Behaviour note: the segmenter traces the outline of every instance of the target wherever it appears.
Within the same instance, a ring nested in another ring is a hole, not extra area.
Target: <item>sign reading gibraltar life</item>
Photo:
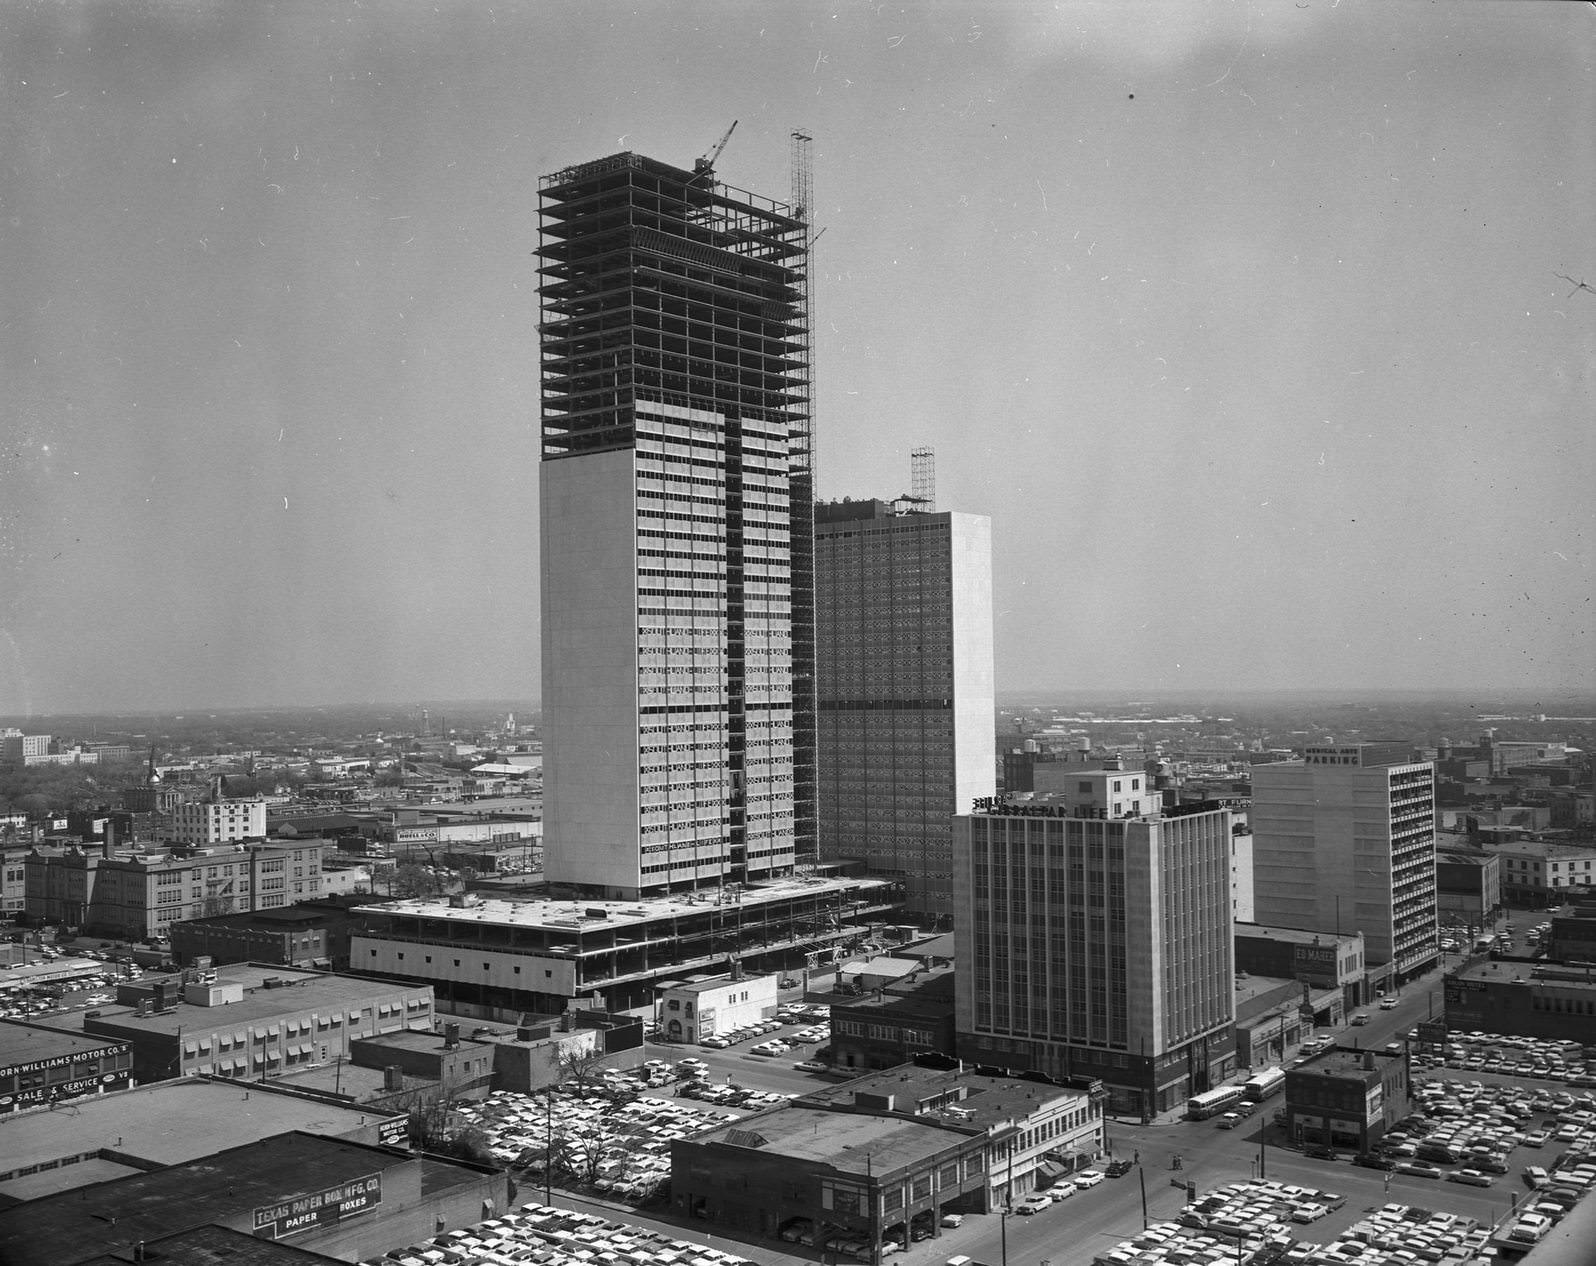
[[[281,1238],[369,1211],[381,1203],[381,1174],[372,1174],[273,1205],[256,1207],[254,1211],[254,1234],[264,1238]]]

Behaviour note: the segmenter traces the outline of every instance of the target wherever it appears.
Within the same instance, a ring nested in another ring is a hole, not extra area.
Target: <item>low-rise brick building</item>
[[[143,1082],[202,1072],[254,1080],[303,1066],[349,1058],[352,1040],[409,1029],[432,1030],[435,1017],[431,987],[251,965],[234,965],[185,981],[178,978],[119,986],[119,1001],[138,999],[134,1006],[121,1005],[84,1018],[84,1033],[128,1042],[133,1047],[135,1075]]]
[[[1286,1072],[1285,1091],[1286,1130],[1291,1141],[1302,1144],[1319,1144],[1365,1152],[1371,1149],[1395,1123],[1411,1112],[1410,1068],[1407,1052],[1391,1053],[1380,1051],[1333,1048]]]
[[[940,1234],[940,1219],[947,1212],[990,1212],[1098,1158],[1103,1147],[1102,1084],[1067,1087],[1036,1080],[985,1075],[962,1069],[902,1065],[839,1085],[819,1089],[783,1107],[672,1144],[672,1198],[677,1212],[769,1237],[797,1227],[820,1247],[840,1241],[846,1250],[878,1261],[884,1239],[908,1243],[915,1230]]]

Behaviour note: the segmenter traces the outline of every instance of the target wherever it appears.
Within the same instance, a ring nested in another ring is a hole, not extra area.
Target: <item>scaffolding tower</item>
[[[934,450],[930,447],[919,447],[911,450],[911,495],[919,504],[919,509],[926,513],[936,513],[936,488]]]

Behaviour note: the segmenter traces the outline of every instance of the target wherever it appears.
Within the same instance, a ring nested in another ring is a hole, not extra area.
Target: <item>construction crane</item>
[[[694,172],[701,175],[711,171],[721,155],[737,125],[738,121],[734,119],[730,126],[715,145],[703,156],[695,160]]]

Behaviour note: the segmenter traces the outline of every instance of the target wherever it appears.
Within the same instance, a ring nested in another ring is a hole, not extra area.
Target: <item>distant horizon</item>
[[[1472,700],[1482,707],[1540,705],[1536,711],[1547,712],[1554,707],[1580,707],[1582,720],[1596,715],[1596,694],[1573,687],[1541,691],[1519,687],[1446,688],[1374,687],[1355,690],[1331,687],[1176,689],[1153,689],[1142,687],[1039,687],[1000,689],[994,693],[998,707],[1045,706],[1066,702],[1125,706],[1133,704],[1256,702],[1270,700],[1356,704],[1363,701],[1402,702],[1447,701],[1455,705]],[[426,708],[434,724],[446,720],[449,711],[541,714],[541,701],[529,698],[490,697],[474,699],[383,700],[239,705],[188,705],[0,715],[0,726],[17,727],[46,720],[221,717],[230,715],[335,712],[411,712]]]

